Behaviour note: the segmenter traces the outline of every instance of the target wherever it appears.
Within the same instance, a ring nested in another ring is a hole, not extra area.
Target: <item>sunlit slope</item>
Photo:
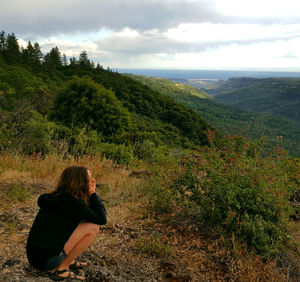
[[[198,88],[193,87],[188,85],[175,82],[172,81],[167,79],[161,78],[150,77],[142,76],[137,76],[129,74],[127,76],[131,77],[154,90],[157,91],[162,94],[175,98],[183,96],[193,96],[204,99],[212,99],[212,96],[210,95]]]

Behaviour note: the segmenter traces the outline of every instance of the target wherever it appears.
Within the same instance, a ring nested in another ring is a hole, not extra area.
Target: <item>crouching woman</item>
[[[95,239],[99,231],[99,225],[106,224],[106,211],[102,202],[95,192],[96,182],[87,168],[76,166],[65,168],[58,182],[57,188],[51,193],[41,195],[38,199],[38,205],[40,209],[34,221],[28,237],[26,249],[29,263],[34,267],[40,270],[49,271],[53,280],[61,280],[69,278],[84,280],[84,276],[76,276],[69,268],[79,268],[87,264],[75,260],[78,256],[84,252]]]

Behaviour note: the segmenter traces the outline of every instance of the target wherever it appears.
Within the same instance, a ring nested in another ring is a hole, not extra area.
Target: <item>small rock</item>
[[[18,259],[8,259],[2,266],[2,268],[9,267],[11,267],[17,264],[20,264],[20,260]]]

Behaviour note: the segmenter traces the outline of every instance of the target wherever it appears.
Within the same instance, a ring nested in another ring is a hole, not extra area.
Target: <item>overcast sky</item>
[[[21,43],[25,45],[30,40],[39,42],[44,53],[56,46],[68,56],[78,56],[83,49],[88,52],[89,58],[105,67],[116,68],[158,68],[181,69],[275,69],[295,70],[300,71],[300,0],[294,0],[111,0],[0,0],[0,29],[8,33],[14,32]]]

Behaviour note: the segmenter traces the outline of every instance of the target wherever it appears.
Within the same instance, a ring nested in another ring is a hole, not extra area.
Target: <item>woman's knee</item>
[[[96,224],[94,224],[92,223],[93,226],[92,227],[93,232],[96,237],[99,233],[100,227],[100,225]]]
[[[87,233],[92,235],[96,236],[100,233],[99,232],[100,225],[92,223],[89,223],[85,222],[87,223],[82,223],[82,224],[87,231]]]

